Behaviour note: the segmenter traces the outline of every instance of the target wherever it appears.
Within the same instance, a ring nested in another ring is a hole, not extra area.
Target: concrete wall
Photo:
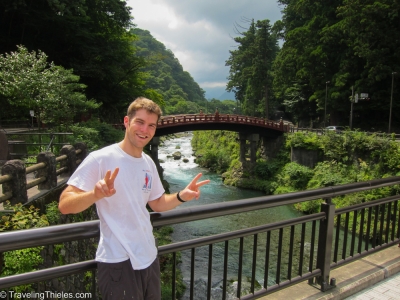
[[[275,158],[278,153],[284,145],[285,139],[283,135],[282,135],[275,138],[269,138],[263,137],[262,139],[261,150],[262,156],[266,158],[267,159],[271,159]]]
[[[306,166],[310,168],[314,168],[317,163],[323,160],[323,156],[320,150],[311,150],[300,148],[293,148],[292,146],[291,153],[291,161]]]

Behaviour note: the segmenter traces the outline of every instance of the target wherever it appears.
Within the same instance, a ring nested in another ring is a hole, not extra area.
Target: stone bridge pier
[[[153,137],[149,144],[150,146],[150,155],[156,165],[160,177],[162,177],[163,170],[161,166],[160,165],[158,157],[158,150],[160,143],[160,137],[156,136],[154,137]]]
[[[259,134],[251,134],[243,133],[239,132],[240,148],[240,160],[242,164],[246,163],[246,155],[248,152],[248,146],[247,141],[249,141],[250,161],[251,164],[255,164],[256,160],[256,153],[258,145],[259,137],[260,139]]]

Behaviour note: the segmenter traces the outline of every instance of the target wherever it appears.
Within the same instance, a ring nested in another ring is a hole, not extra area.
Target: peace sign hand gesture
[[[117,177],[119,170],[119,168],[115,168],[115,169],[112,174],[110,170],[107,171],[103,179],[97,182],[94,189],[94,194],[96,198],[100,199],[105,197],[109,197],[115,194],[116,192],[114,185],[115,178]]]
[[[199,188],[204,185],[209,183],[210,181],[211,180],[206,180],[198,182],[197,182],[200,178],[202,175],[202,173],[198,173],[195,177],[185,188],[184,190],[180,191],[179,196],[180,194],[181,199],[185,201],[189,201],[195,198],[196,200],[199,199],[200,195],[201,192]]]

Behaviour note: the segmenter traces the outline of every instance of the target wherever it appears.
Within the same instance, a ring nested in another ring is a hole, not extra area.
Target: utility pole
[[[392,110],[393,94],[394,79],[394,75],[398,73],[396,72],[392,72],[392,77],[391,94],[390,105],[389,120],[388,133],[392,132],[391,131],[391,126]]]
[[[327,102],[327,89],[328,91],[327,87],[330,82],[331,81],[327,81],[326,84],[326,93],[325,102],[324,117],[324,130],[326,127],[326,118]]]
[[[354,95],[354,86],[352,86],[352,90],[351,103],[350,120],[350,125],[349,123],[350,130],[352,130],[353,116],[353,111]]]

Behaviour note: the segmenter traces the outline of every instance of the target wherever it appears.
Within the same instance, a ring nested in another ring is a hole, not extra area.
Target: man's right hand
[[[59,209],[61,213],[66,214],[72,214],[81,212],[89,207],[97,201],[105,197],[110,197],[116,193],[114,186],[114,182],[119,172],[119,168],[116,168],[112,174],[110,170],[106,173],[104,178],[96,183],[94,190],[86,192],[74,186],[70,185],[63,191],[60,197],[59,205]]]
[[[115,168],[115,169],[112,174],[110,170],[107,171],[104,178],[96,183],[94,190],[95,197],[99,199],[106,197],[109,197],[115,194],[116,192],[114,185],[115,178],[117,177],[119,170],[119,168]]]

